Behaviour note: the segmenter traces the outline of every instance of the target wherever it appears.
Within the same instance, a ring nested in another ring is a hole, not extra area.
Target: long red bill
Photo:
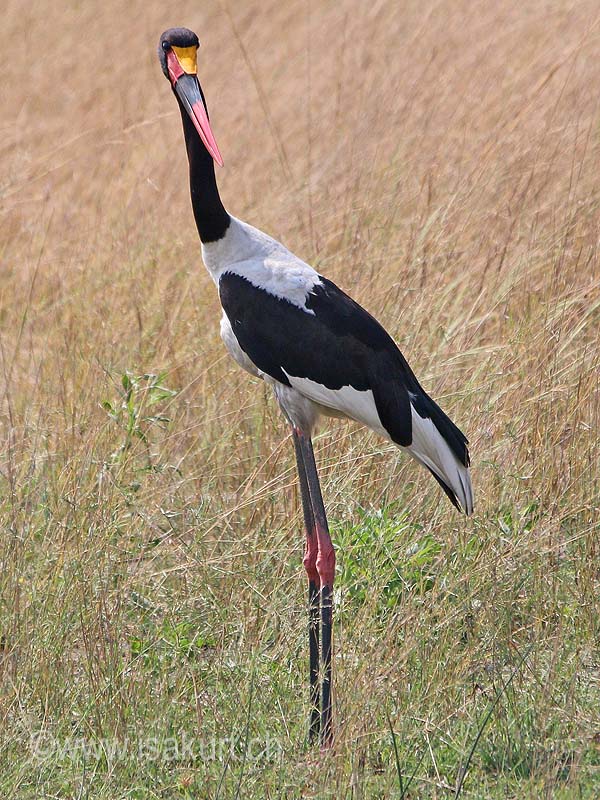
[[[183,104],[207,150],[219,166],[223,166],[223,160],[211,128],[202,97],[199,84],[195,75],[186,73],[181,70],[179,75],[174,75],[169,64],[173,85],[176,92]]]
[[[206,148],[218,165],[222,167],[224,163],[217,144],[211,129],[207,113],[201,98],[191,105],[191,109],[193,113],[192,120]]]

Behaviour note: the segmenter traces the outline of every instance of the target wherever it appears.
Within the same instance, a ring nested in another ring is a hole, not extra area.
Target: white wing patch
[[[348,385],[337,389],[331,389],[319,383],[306,378],[295,377],[282,370],[288,379],[293,388],[303,395],[326,409],[331,409],[341,414],[364,424],[385,438],[390,439],[389,434],[384,428],[378,415],[373,395],[372,390],[359,391]]]
[[[312,268],[296,259],[291,263],[283,262],[279,259],[266,258],[261,260],[257,259],[234,264],[227,272],[240,276],[251,282],[254,286],[275,296],[288,301],[309,314],[314,315],[314,311],[305,307],[308,296],[314,287],[321,284],[319,276]]]
[[[228,272],[247,279],[255,286],[275,296],[287,300],[311,315],[315,313],[306,307],[306,299],[314,287],[321,284],[320,276],[313,268],[294,255],[279,242],[261,231],[231,216],[230,225],[223,238],[202,245],[203,260],[217,286],[222,273]]]

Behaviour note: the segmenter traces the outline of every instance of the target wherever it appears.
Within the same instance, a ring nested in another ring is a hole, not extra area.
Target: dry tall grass
[[[3,18],[0,316],[2,732],[3,797],[442,797],[453,794],[466,765],[463,797],[597,797],[599,793],[598,475],[600,75],[598,6],[593,1],[343,2],[145,3],[27,4],[8,0]],[[154,55],[159,33],[179,23],[199,32],[201,77],[226,167],[217,175],[229,210],[278,237],[375,313],[397,339],[421,380],[471,438],[477,514],[469,521],[455,514],[431,479],[374,437],[344,423],[330,423],[317,442],[325,495],[339,547],[340,578],[335,697],[338,746],[320,762],[304,750],[306,650],[302,540],[291,442],[266,390],[227,360],[218,336],[218,300],[202,265],[188,198],[186,161],[177,109]],[[267,758],[139,758],[132,744],[185,734],[205,743],[215,736],[273,738],[278,752]],[[100,743],[96,754],[57,746],[71,742]],[[152,372],[176,395],[150,387]],[[125,745],[119,756],[106,749],[112,740]]]

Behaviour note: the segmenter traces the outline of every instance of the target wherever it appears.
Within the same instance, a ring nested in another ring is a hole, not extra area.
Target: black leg
[[[332,742],[332,716],[331,693],[332,669],[332,625],[333,597],[332,587],[324,585],[321,592],[322,651],[321,655],[323,667],[322,700],[322,719],[321,742],[324,747],[329,747]]]
[[[305,466],[299,439],[301,434],[293,427],[293,435],[301,493],[303,511],[306,534],[306,543],[304,559],[304,565],[308,576],[309,586],[308,600],[309,616],[309,655],[310,701],[311,707],[309,731],[309,742],[314,743],[318,737],[320,726],[319,656],[319,632],[320,600],[319,589],[320,581],[316,566],[316,561],[318,552],[315,521],[310,496]]]
[[[321,653],[322,675],[321,722],[321,745],[328,748],[332,742],[332,713],[331,698],[332,676],[332,632],[333,588],[335,573],[335,554],[329,533],[327,520],[311,440],[298,431],[296,435],[305,469],[315,526],[318,549],[316,565],[320,580],[321,593]]]
[[[309,732],[309,740],[312,744],[317,740],[320,730],[320,702],[319,679],[319,632],[320,602],[319,585],[314,581],[309,581],[309,624],[310,694],[311,710]]]

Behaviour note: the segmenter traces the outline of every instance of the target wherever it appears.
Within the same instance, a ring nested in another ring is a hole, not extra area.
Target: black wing
[[[285,373],[295,377],[307,378],[333,390],[349,385],[359,391],[372,390],[378,414],[393,441],[402,446],[409,446],[412,441],[411,399],[416,411],[423,417],[430,417],[457,457],[465,465],[468,458],[465,437],[424,391],[392,338],[372,316],[328,279],[321,277],[321,284],[314,287],[307,297],[306,308],[315,313],[308,313],[294,304],[270,294],[237,274],[226,272],[221,276],[219,284],[220,300],[241,348],[260,370],[286,385],[291,385]]]

